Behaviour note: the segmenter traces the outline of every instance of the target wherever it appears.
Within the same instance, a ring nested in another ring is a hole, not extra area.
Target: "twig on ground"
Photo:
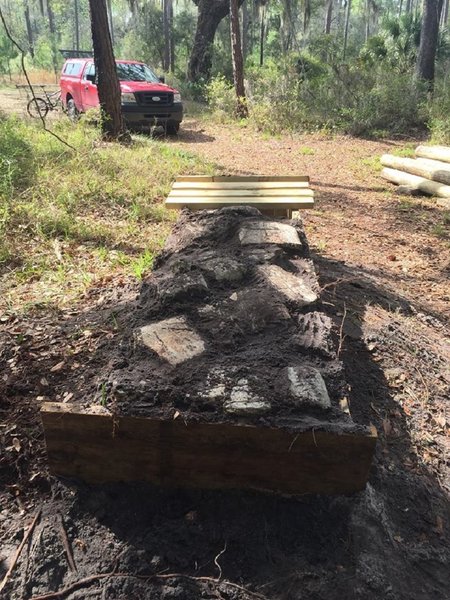
[[[350,282],[355,281],[362,278],[358,277],[343,277],[335,280],[320,287],[320,292],[322,292],[327,289],[331,287],[336,287],[341,284]]]
[[[343,330],[345,322],[347,311],[345,301],[344,303],[344,311],[343,316],[340,327],[339,334],[339,343],[337,353],[337,359],[340,356],[345,338],[346,337],[343,333]]]
[[[268,600],[266,596],[250,590],[238,584],[225,580],[219,581],[213,577],[203,576],[197,577],[179,573],[143,575],[116,572],[112,571],[107,573],[93,575],[80,580],[58,591],[38,596],[34,596],[29,600],[59,600],[81,587],[102,579],[111,577],[134,578],[148,582],[153,580],[159,581],[163,581],[171,579],[184,579],[189,581],[210,583],[219,586],[225,586],[239,590],[245,593],[250,597],[259,600]]]
[[[64,547],[68,563],[70,568],[73,572],[77,572],[77,568],[73,556],[73,551],[67,535],[62,515],[59,512],[58,515],[59,527]]]
[[[0,584],[0,593],[4,588],[17,563],[21,553],[28,539],[33,532],[37,522],[38,522],[41,513],[41,509],[39,509],[36,514],[28,529],[25,533],[21,542],[16,552],[10,567],[9,568]]]
[[[222,576],[222,569],[219,563],[218,564],[218,560],[222,554],[226,551],[227,546],[227,542],[225,540],[225,544],[223,550],[218,553],[214,559],[214,562],[217,567],[219,571],[219,574],[217,578],[217,581],[220,581]]]

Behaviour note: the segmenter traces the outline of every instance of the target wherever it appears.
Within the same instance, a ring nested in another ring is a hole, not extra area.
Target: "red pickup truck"
[[[117,60],[116,64],[122,95],[122,112],[126,123],[130,129],[146,129],[156,125],[162,125],[170,135],[177,133],[183,117],[183,109],[180,93],[162,82],[146,64],[140,62]],[[99,101],[96,82],[95,66],[92,58],[72,58],[65,61],[60,78],[61,100],[71,118],[75,118],[78,114],[99,106]]]

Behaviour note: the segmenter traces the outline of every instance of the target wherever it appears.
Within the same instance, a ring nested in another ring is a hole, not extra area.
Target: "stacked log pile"
[[[403,191],[409,193],[417,192],[436,196],[438,204],[450,208],[450,147],[440,146],[418,146],[415,152],[417,158],[407,158],[386,154],[381,157],[381,162],[383,166],[382,177],[400,186]]]

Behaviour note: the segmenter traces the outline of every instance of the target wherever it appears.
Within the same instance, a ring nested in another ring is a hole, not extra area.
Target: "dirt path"
[[[420,302],[430,312],[450,317],[450,212],[437,207],[432,199],[414,199],[396,196],[395,187],[380,178],[377,160],[383,153],[406,147],[404,143],[369,141],[340,136],[328,138],[319,135],[283,136],[278,139],[267,139],[261,134],[234,126],[219,126],[206,122],[188,118],[176,146],[202,155],[218,164],[226,173],[245,174],[308,174],[316,194],[316,209],[302,214],[310,242],[322,255],[354,265],[365,274],[395,292]]]
[[[449,301],[449,217],[430,200],[397,197],[375,172],[375,157],[403,144],[314,136],[267,138],[247,129],[188,119],[179,138],[168,143],[215,161],[224,172],[277,174],[308,173],[317,194],[317,207],[303,215],[323,291],[323,300],[334,320],[335,332],[342,345],[341,357],[352,389],[348,400],[353,417],[359,422],[375,424],[379,435],[377,454],[366,491],[351,497],[289,499],[237,492],[165,491],[142,485],[87,486],[55,480],[48,475],[38,408],[42,398],[64,402],[70,394],[82,394],[86,384],[109,361],[118,330],[127,326],[127,304],[134,299],[139,286],[121,278],[92,287],[76,306],[60,311],[47,311],[5,321],[0,346],[1,469],[0,524],[0,579],[37,507],[43,506],[42,516],[5,590],[7,599],[26,599],[61,588],[88,577],[116,570],[116,574],[86,583],[65,598],[229,599],[301,600],[333,599],[443,600],[448,596],[449,540],[448,400],[450,392]],[[78,572],[69,571],[57,514],[62,514]],[[154,574],[181,573],[168,579]],[[216,581],[219,574],[235,586]]]

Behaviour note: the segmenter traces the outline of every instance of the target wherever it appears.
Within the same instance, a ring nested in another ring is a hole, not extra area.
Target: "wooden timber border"
[[[366,433],[337,433],[315,430],[298,433],[279,428],[252,426],[223,423],[186,423],[181,419],[163,420],[139,417],[113,417],[107,414],[94,414],[75,405],[56,403],[44,403],[41,411],[51,472],[56,475],[83,479],[88,482],[99,483],[118,481],[146,481],[170,487],[199,487],[207,489],[255,489],[294,495],[310,493],[346,494],[362,490],[366,483],[377,437],[374,428],[367,429]]]

